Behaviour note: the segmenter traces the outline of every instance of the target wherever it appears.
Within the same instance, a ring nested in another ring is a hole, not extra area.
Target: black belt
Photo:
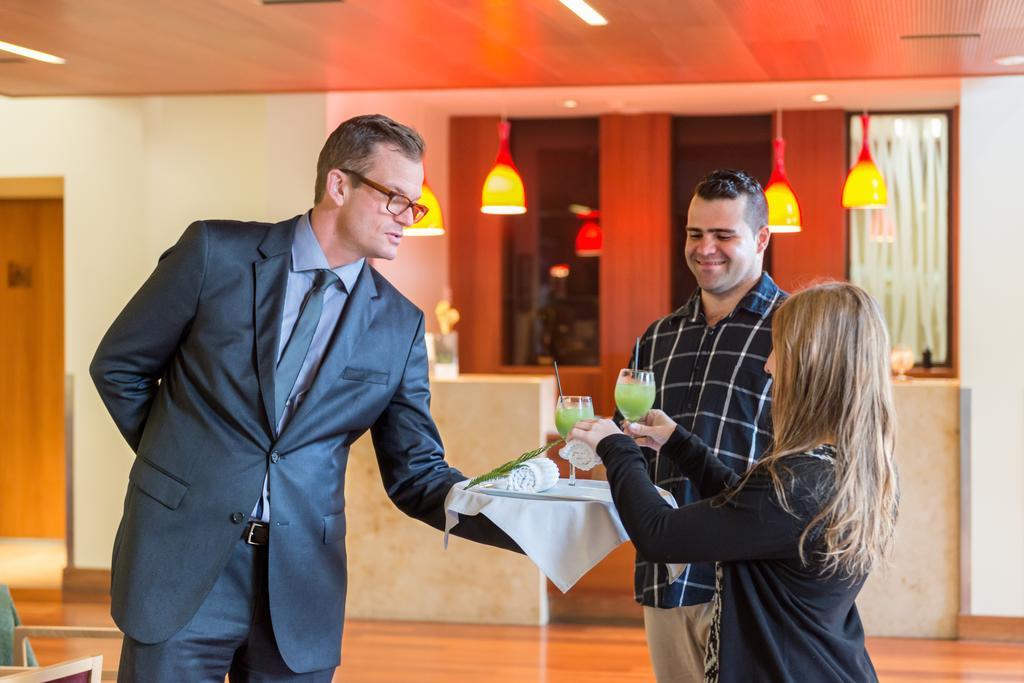
[[[269,538],[269,525],[258,521],[250,520],[243,529],[241,538],[250,545],[257,546],[264,546],[268,544]]]

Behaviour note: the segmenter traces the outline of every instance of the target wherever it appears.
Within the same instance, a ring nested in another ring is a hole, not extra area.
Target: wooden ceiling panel
[[[834,77],[829,68],[825,53],[818,41],[806,41],[790,40],[788,41],[770,41],[750,43],[749,47],[757,60],[771,80],[787,80],[787,75],[798,69],[808,71],[812,79],[830,79]]]
[[[720,5],[739,34],[749,42],[818,40],[818,28],[829,21],[828,6],[816,0],[791,0],[779,3],[754,0],[721,0]]]
[[[0,59],[0,93],[15,96],[261,92],[625,84],[741,82],[896,78],[1024,73],[1024,68],[995,65],[995,57],[1024,53],[1024,3],[1020,0],[775,0],[590,0],[611,22],[605,27],[588,27],[556,0],[369,0],[264,6],[257,0],[5,0],[0,5],[0,39],[66,57],[63,66]],[[978,33],[978,37],[903,38],[908,35]]]

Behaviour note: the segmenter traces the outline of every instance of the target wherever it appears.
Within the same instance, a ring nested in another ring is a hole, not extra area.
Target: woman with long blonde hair
[[[795,294],[776,312],[773,325],[773,351],[765,365],[773,377],[772,404],[775,440],[770,452],[742,477],[719,461],[713,449],[680,427],[660,411],[653,411],[640,423],[626,425],[628,437],[609,419],[580,422],[570,436],[591,444],[606,465],[613,498],[631,540],[646,560],[663,563],[718,562],[712,622],[703,675],[705,681],[864,681],[877,679],[865,647],[863,630],[854,601],[869,573],[883,563],[893,539],[899,495],[893,454],[895,431],[886,327],[876,302],[859,286],[832,282]],[[646,461],[637,445],[656,449],[694,483],[703,500],[676,510],[661,500],[648,476]]]

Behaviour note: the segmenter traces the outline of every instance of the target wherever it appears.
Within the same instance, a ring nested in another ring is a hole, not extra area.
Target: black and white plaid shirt
[[[742,474],[765,452],[771,439],[770,396],[771,379],[763,368],[771,349],[771,315],[787,296],[765,272],[732,312],[714,327],[707,327],[698,289],[684,306],[652,324],[641,338],[639,354],[641,369],[652,369],[657,387],[656,406],[707,443],[721,460]],[[641,605],[665,608],[710,602],[714,591],[714,563],[690,564],[674,584],[669,582],[666,566],[647,562],[638,557],[635,569],[635,598]],[[680,506],[700,499],[690,483],[671,463],[646,448],[650,476],[656,484],[673,493]]]

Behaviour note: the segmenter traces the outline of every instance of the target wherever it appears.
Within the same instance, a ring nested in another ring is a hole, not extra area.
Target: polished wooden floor
[[[642,628],[569,625],[520,627],[425,623],[357,621],[347,622],[344,638],[344,662],[333,680],[348,683],[481,683],[628,683],[653,681]],[[869,641],[869,649],[882,683],[945,682],[1000,683],[1015,681],[1024,683],[1024,645],[926,640],[876,638]],[[111,625],[106,605],[66,603],[55,600],[21,599],[16,596],[18,609],[25,624]],[[42,664],[102,652],[107,669],[117,660],[119,644],[113,641],[37,641],[33,644]]]

